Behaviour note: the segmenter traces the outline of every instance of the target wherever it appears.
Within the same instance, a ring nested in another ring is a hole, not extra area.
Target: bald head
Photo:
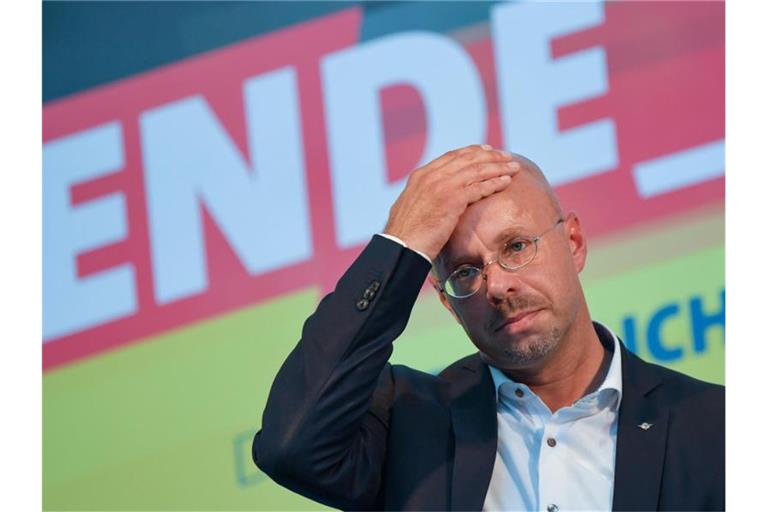
[[[536,163],[524,156],[516,153],[512,153],[514,157],[513,161],[517,162],[521,165],[522,171],[534,179],[540,185],[541,190],[554,213],[559,217],[563,217],[562,209],[557,197],[543,172]]]

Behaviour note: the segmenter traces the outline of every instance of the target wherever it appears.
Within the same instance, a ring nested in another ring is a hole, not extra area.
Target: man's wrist
[[[432,262],[428,256],[422,252],[418,250],[411,248],[402,240],[396,236],[384,233],[378,233],[378,235],[388,239],[399,244],[408,249],[415,252],[421,256],[432,265]]]

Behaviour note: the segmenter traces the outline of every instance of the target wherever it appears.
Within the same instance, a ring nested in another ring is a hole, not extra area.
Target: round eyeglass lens
[[[467,266],[460,268],[453,272],[446,282],[445,287],[448,294],[456,298],[461,298],[469,296],[476,292],[480,284],[482,277],[482,272],[476,267]]]
[[[536,244],[533,240],[527,239],[514,239],[505,244],[499,255],[499,260],[502,265],[507,268],[516,268],[524,266],[530,262],[535,257],[536,251]]]

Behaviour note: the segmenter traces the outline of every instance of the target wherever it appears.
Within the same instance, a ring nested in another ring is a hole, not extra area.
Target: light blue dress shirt
[[[495,367],[489,366],[496,389],[497,401],[498,446],[491,480],[482,510],[517,510],[553,512],[575,510],[610,510],[612,506],[618,411],[622,394],[621,355],[616,336],[611,332],[613,340],[613,355],[604,381],[597,390],[583,397],[570,406],[562,408],[553,414],[540,398],[525,385],[512,380]]]

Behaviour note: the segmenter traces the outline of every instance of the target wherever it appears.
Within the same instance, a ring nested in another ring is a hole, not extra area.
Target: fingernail
[[[482,144],[481,147],[482,149],[487,150],[491,150],[492,148],[492,146],[488,144]]]
[[[509,152],[504,150],[501,150],[501,152],[504,156],[508,157],[512,157],[513,156],[512,153]]]
[[[515,170],[519,168],[520,166],[520,164],[518,162],[514,161],[513,162],[509,162],[506,164],[510,169]]]

